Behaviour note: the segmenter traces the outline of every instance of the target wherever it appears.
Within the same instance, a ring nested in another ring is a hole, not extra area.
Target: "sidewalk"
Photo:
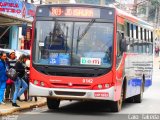
[[[17,104],[21,106],[19,107],[13,107],[11,102],[4,102],[7,104],[1,105],[0,106],[0,116],[11,114],[15,112],[27,109],[34,108],[38,106],[39,107],[45,105],[46,105],[46,98],[38,97],[38,101],[36,101],[38,102],[34,101],[34,97],[32,101],[23,101],[21,102],[17,101]]]

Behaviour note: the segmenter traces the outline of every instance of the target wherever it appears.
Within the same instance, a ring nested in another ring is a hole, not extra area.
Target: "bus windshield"
[[[35,51],[33,51],[33,61],[35,64],[46,65],[66,66],[95,67],[106,68],[111,67],[112,63],[112,56],[113,50],[112,52],[113,42],[113,23],[99,22],[94,19],[90,19],[92,20],[79,22],[80,21],[65,21],[61,20],[49,21],[38,21],[36,22],[35,33]]]

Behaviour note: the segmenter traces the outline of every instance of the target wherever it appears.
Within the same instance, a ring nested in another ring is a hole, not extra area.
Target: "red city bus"
[[[152,83],[153,53],[153,30],[152,26],[145,22],[116,8],[92,5],[72,4],[55,4],[53,5],[46,5],[38,6],[33,24],[33,31],[30,76],[30,96],[41,96],[47,98],[47,104],[49,109],[58,109],[61,100],[95,100],[106,101],[110,103],[112,111],[117,112],[121,110],[123,101],[126,100],[132,102],[140,103],[142,100],[143,93]]]

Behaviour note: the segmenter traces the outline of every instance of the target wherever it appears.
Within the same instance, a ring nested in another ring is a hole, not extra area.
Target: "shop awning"
[[[8,26],[17,25],[21,25],[23,23],[28,23],[26,24],[31,25],[31,21],[19,18],[15,17],[0,13],[0,26]]]

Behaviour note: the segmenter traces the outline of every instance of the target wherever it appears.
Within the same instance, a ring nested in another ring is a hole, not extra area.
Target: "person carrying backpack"
[[[23,94],[28,87],[27,83],[23,80],[23,78],[25,74],[25,67],[24,62],[26,61],[24,61],[26,56],[25,55],[21,55],[15,65],[15,69],[17,73],[17,77],[14,82],[15,86],[15,90],[12,101],[12,106],[16,107],[20,107],[21,106],[17,105],[16,101],[17,99],[20,100],[20,96]]]

